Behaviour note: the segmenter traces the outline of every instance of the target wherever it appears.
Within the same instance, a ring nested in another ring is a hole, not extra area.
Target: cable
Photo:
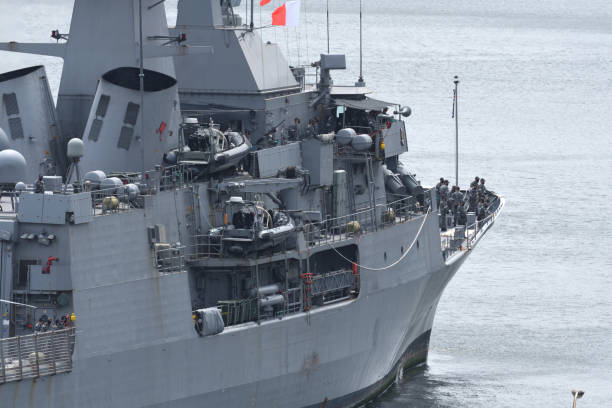
[[[356,263],[350,259],[346,257],[335,248],[328,243],[327,244],[331,248],[340,256],[347,261],[357,265],[360,268],[373,271],[381,271],[386,270],[395,266],[401,262],[409,253],[418,239],[420,235],[431,209],[429,208],[427,212],[424,217],[423,221],[420,226],[415,237],[409,247],[396,261],[389,265],[385,267],[380,268],[368,267]]]

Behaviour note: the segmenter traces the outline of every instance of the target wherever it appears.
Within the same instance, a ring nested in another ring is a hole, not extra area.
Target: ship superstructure
[[[0,157],[0,296],[3,321],[0,345],[0,399],[9,406],[75,406],[278,407],[351,406],[383,390],[403,368],[425,361],[435,311],[443,289],[503,208],[503,199],[490,191],[480,191],[486,206],[484,218],[468,212],[464,221],[440,211],[437,191],[422,187],[398,155],[408,152],[407,107],[370,98],[365,87],[335,87],[331,72],[345,68],[345,56],[324,54],[313,64],[318,72],[315,86],[307,86],[303,69],[289,68],[276,45],[266,44],[232,12],[237,1],[180,0],[176,28],[167,29],[163,8],[154,1],[107,1],[103,11],[90,2],[77,0],[68,42],[59,44],[66,58],[57,113],[45,87],[35,95],[15,79],[40,74],[40,66],[0,75],[1,96],[20,105],[29,126],[31,105],[43,100],[55,133],[40,134],[52,148],[41,153],[39,143],[26,144],[15,131],[14,110],[4,102],[0,119]],[[81,62],[85,37],[104,42],[98,35],[105,27],[90,24],[86,35],[76,31],[98,12],[124,16],[116,22],[121,38],[134,38],[118,55]],[[6,44],[12,50],[51,53],[44,45]],[[140,86],[139,47],[148,62]],[[77,105],[68,90],[79,85],[84,91]],[[140,14],[147,47],[137,44]],[[90,67],[79,76],[78,64]],[[32,174],[42,175],[34,185]]]

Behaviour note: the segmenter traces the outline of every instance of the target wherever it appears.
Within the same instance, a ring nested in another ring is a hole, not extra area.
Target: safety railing
[[[158,271],[161,273],[172,273],[184,271],[186,258],[185,253],[185,247],[181,246],[166,244],[156,244],[153,249],[153,253],[154,261]]]
[[[452,235],[442,233],[441,238],[441,249],[445,260],[459,251],[472,249],[478,239],[492,224],[503,207],[501,198],[498,196],[494,196],[493,200],[486,209],[487,215],[483,218],[468,225],[463,225],[455,226],[455,233]]]
[[[187,166],[178,164],[180,165],[177,165],[165,167],[160,167],[154,170],[145,172],[142,178],[138,175],[140,183],[145,185],[145,193],[151,194],[160,191],[183,187],[192,184],[194,180],[192,170]]]
[[[258,299],[254,298],[247,299],[232,300],[222,301],[218,301],[217,307],[220,308],[222,317],[224,321],[225,326],[231,326],[257,320],[258,314],[257,308],[258,306]]]
[[[144,204],[143,196],[155,194],[160,191],[169,190],[184,187],[193,183],[193,175],[191,171],[188,167],[181,165],[166,167],[160,167],[156,169],[142,173],[129,173],[119,174],[125,184],[134,184],[138,185],[138,197],[130,197],[128,190],[122,186],[116,188],[93,190],[91,192],[94,215],[100,215],[128,211],[137,208],[142,208]]]
[[[95,190],[90,192],[92,197],[92,207],[94,216],[97,215],[102,215],[120,212],[125,212],[137,207],[134,202],[130,202],[126,192],[120,191],[119,192],[114,188],[113,189]]]
[[[494,221],[503,208],[503,202],[500,196],[495,196],[494,200],[492,201],[487,209],[488,215],[482,219],[477,221],[466,228],[466,244],[468,249],[471,249],[476,242],[482,234],[482,233],[486,231]]]
[[[425,214],[427,210],[428,202],[423,207],[413,196],[409,196],[389,203],[381,204],[351,214],[314,223],[305,226],[305,238],[308,243],[315,246],[327,244],[350,239],[359,234],[365,234],[379,229],[406,222],[414,218]]]
[[[212,258],[217,258],[223,256],[222,245],[222,235],[196,235],[194,238],[194,244],[188,248],[188,259],[193,260]]]
[[[0,384],[13,381],[18,381],[30,378],[35,378],[69,372],[72,370],[72,353],[75,337],[74,328],[65,329],[3,339],[0,340]]]

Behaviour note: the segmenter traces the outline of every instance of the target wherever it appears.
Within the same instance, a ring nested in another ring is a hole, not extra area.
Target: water
[[[364,77],[377,97],[411,105],[414,114],[408,119],[410,152],[403,158],[426,184],[433,184],[442,175],[454,181],[454,124],[451,118],[452,75],[460,75],[460,183],[465,186],[475,174],[486,178],[488,187],[505,195],[508,204],[499,221],[445,290],[434,325],[429,360],[427,366],[412,370],[370,407],[570,407],[572,387],[587,391],[578,407],[599,407],[612,405],[612,262],[608,254],[612,245],[610,213],[612,164],[612,53],[612,3],[601,1],[508,0],[503,2],[449,0],[404,2],[381,0],[364,4]],[[46,41],[52,29],[68,30],[72,2],[0,0],[0,38],[27,41]],[[326,46],[323,0],[302,1],[307,14],[300,29],[263,30],[264,39],[279,42],[293,64],[311,62]],[[331,51],[349,53],[347,71],[335,75],[337,83],[355,82],[359,74],[358,43],[358,6],[353,2],[331,0]],[[2,54],[1,71],[41,63],[46,64],[52,88],[57,92],[61,63],[58,59]],[[265,24],[276,0],[261,12],[257,9],[255,22]],[[167,1],[170,21],[176,1]]]

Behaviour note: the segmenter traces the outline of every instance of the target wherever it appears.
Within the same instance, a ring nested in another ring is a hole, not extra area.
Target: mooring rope
[[[369,267],[356,263],[350,259],[346,257],[335,248],[331,244],[327,243],[338,255],[347,261],[352,263],[356,265],[360,268],[373,271],[381,271],[386,270],[395,266],[402,262],[410,252],[414,246],[418,239],[421,233],[428,216],[431,210],[429,207],[428,210],[424,217],[415,237],[412,242],[408,248],[396,261],[389,265],[381,268]]]

